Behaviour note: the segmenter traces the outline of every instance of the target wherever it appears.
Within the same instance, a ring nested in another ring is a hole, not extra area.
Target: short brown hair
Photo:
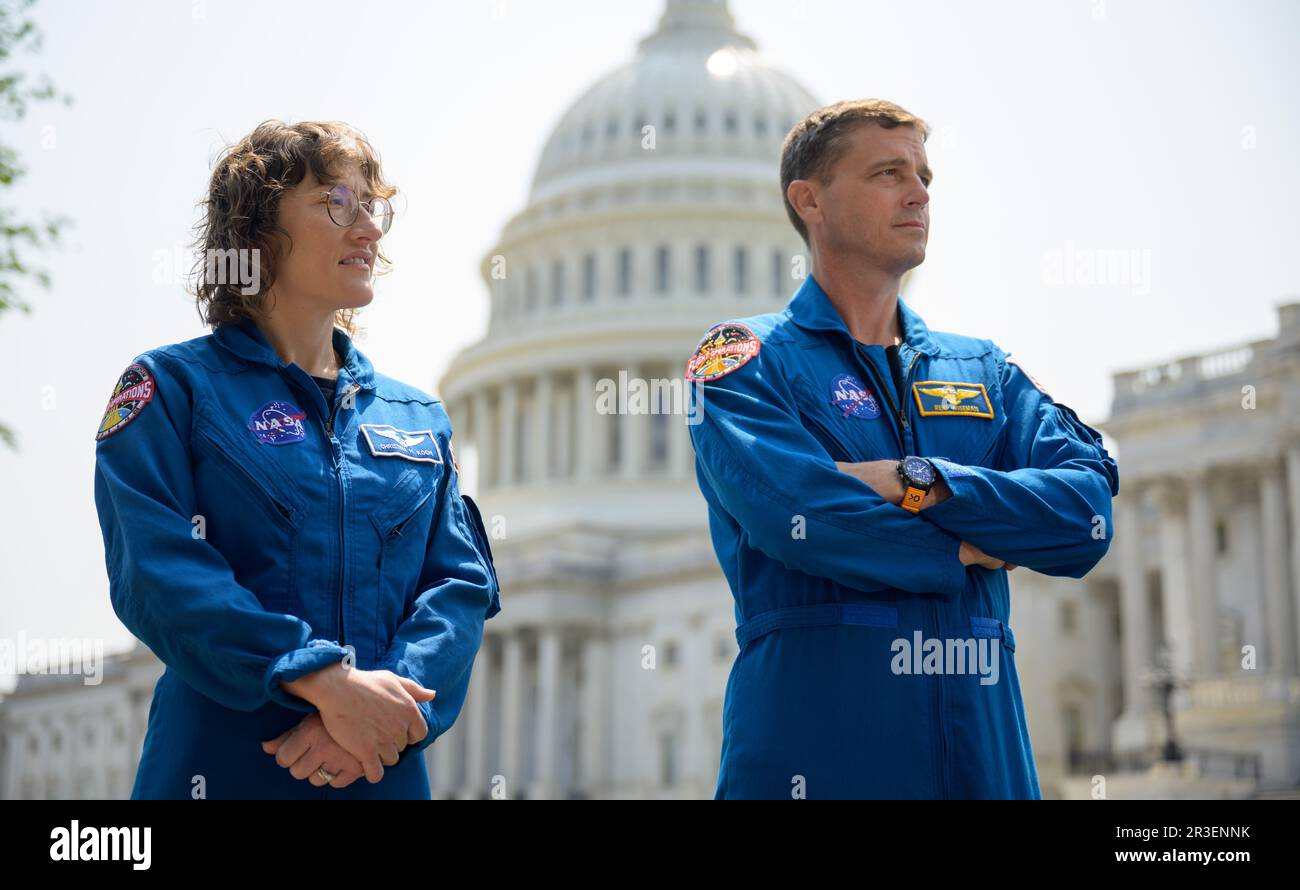
[[[199,205],[203,213],[194,227],[196,259],[191,271],[190,289],[204,323],[213,327],[266,316],[265,295],[275,281],[277,233],[292,244],[287,232],[278,225],[277,216],[281,195],[301,183],[309,169],[321,183],[336,179],[344,165],[357,162],[372,194],[390,199],[398,190],[383,179],[379,156],[360,132],[343,122],[308,121],[291,125],[279,120],[267,120],[221,153],[214,166],[206,197]],[[211,251],[241,251],[258,249],[260,290],[255,294],[244,294],[238,284],[210,281],[205,273]],[[350,335],[356,335],[355,309],[338,310],[335,323]],[[388,270],[392,264],[380,249],[376,260],[377,275]]]
[[[924,121],[894,103],[882,99],[845,100],[815,110],[792,128],[783,141],[780,166],[781,190],[787,215],[806,244],[810,246],[809,237],[805,224],[795,211],[787,196],[788,186],[795,180],[815,178],[824,183],[830,182],[829,172],[848,149],[848,136],[858,125],[874,123],[890,130],[899,126],[911,126],[920,132],[923,141],[928,140],[929,128]]]

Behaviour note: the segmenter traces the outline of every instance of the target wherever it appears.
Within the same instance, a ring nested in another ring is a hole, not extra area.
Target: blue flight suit
[[[1014,660],[1007,571],[962,566],[957,553],[963,540],[998,558],[1045,574],[1081,578],[1104,556],[1111,538],[1111,498],[1119,492],[1118,466],[1103,447],[1100,434],[1047,394],[991,340],[932,331],[900,298],[902,402],[883,346],[857,342],[816,280],[810,275],[782,311],[718,324],[705,335],[687,366],[698,484],[707,502],[713,546],[734,595],[739,649],[725,691],[718,798],[1041,798]],[[900,458],[907,454],[931,458],[953,497],[913,515],[834,464]],[[963,643],[998,658],[999,673],[955,670]],[[935,658],[927,663],[909,659],[900,639]],[[935,640],[955,657],[945,662],[928,640]]]
[[[449,419],[439,400],[375,372],[369,360],[336,328],[333,345],[343,359],[333,405],[303,368],[280,359],[254,323],[221,325],[211,334],[141,354],[120,378],[96,437],[95,498],[104,541],[112,604],[118,616],[167,666],[155,689],[132,798],[430,798],[428,775],[421,752],[452,725],[462,707],[485,620],[500,611],[499,590],[487,535],[476,505],[459,493]],[[361,670],[387,669],[437,691],[433,701],[419,703],[428,735],[404,749],[377,784],[361,778],[341,790],[296,779],[260,747],[318,709],[280,685],[340,661],[350,652]]]

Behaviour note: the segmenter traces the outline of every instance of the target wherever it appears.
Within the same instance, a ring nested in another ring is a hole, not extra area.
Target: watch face
[[[934,472],[932,466],[926,461],[920,458],[910,458],[904,462],[904,470],[909,478],[922,485],[928,486],[934,482]]]

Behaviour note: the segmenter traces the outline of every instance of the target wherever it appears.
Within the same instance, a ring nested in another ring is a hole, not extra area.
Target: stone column
[[[640,479],[643,473],[649,442],[649,418],[650,396],[649,389],[644,389],[644,398],[627,399],[627,413],[615,419],[621,424],[620,466],[616,470],[624,481]],[[627,370],[629,395],[634,384],[639,391],[645,383],[644,367],[634,363]]]
[[[430,777],[431,796],[436,799],[444,797],[453,792],[452,780],[455,767],[452,746],[449,740],[450,730],[440,736],[425,750],[426,764]]]
[[[468,431],[468,421],[465,415],[466,407],[464,399],[459,398],[443,404],[452,425],[454,442],[462,441]]]
[[[682,640],[682,675],[689,679],[683,703],[685,713],[682,738],[681,783],[689,797],[701,793],[705,788],[708,769],[708,741],[704,725],[704,693],[710,669],[710,649],[704,614],[688,616]]]
[[[1293,638],[1300,642],[1300,441],[1290,443],[1286,455],[1286,472],[1288,499],[1290,507],[1290,532],[1291,605],[1294,618],[1293,631]]]
[[[503,643],[502,692],[502,769],[506,784],[507,798],[518,799],[523,788],[521,717],[523,713],[522,684],[523,649],[524,642],[521,630],[513,630],[505,633]]]
[[[1258,483],[1259,489],[1260,535],[1263,582],[1264,622],[1269,650],[1262,665],[1271,673],[1290,675],[1296,674],[1296,623],[1288,583],[1288,563],[1285,494],[1282,467],[1274,458],[1260,463]]]
[[[595,413],[595,375],[591,367],[583,366],[575,370],[575,390],[574,413],[575,435],[573,442],[575,478],[581,481],[593,478],[603,462],[604,454],[597,437],[599,416]]]
[[[696,394],[697,400],[696,413],[691,416],[691,382],[684,379],[680,381],[682,395],[679,404],[680,411],[669,418],[668,445],[668,466],[670,477],[680,479],[695,479],[693,444],[690,437],[690,424],[702,421],[704,408],[700,395],[702,388]]]
[[[576,436],[574,410],[574,402],[571,381],[566,377],[552,379],[552,401],[555,411],[552,421],[552,440],[551,479],[571,480],[574,476],[574,457]]]
[[[489,749],[488,726],[489,720],[491,658],[489,640],[485,637],[471,669],[470,685],[464,706],[467,711],[466,718],[466,773],[460,795],[462,799],[480,799],[490,790],[487,756]]]
[[[1184,678],[1204,675],[1200,652],[1196,642],[1194,594],[1188,574],[1189,569],[1187,500],[1183,477],[1167,480],[1159,493],[1160,521],[1161,584],[1163,600],[1164,637],[1171,650],[1172,666],[1176,674]]]
[[[22,779],[27,769],[26,760],[30,742],[22,724],[7,720],[4,730],[4,749],[5,755],[3,780],[0,784],[0,796],[7,800],[23,800]]]
[[[583,641],[581,653],[585,686],[582,691],[583,737],[581,745],[582,758],[580,779],[582,790],[591,798],[601,794],[607,783],[607,764],[605,753],[607,743],[608,686],[607,681],[608,645],[597,629],[591,629]]]
[[[499,475],[499,453],[496,429],[493,420],[491,404],[487,390],[481,388],[472,395],[473,412],[472,436],[476,447],[478,460],[478,484],[481,489],[485,490],[496,485]]]
[[[551,477],[553,443],[552,438],[552,422],[555,415],[552,380],[549,373],[542,373],[536,379],[533,400],[533,417],[532,430],[534,439],[526,444],[529,460],[529,481],[535,484],[545,483]]]
[[[498,478],[502,486],[511,486],[517,481],[515,473],[516,451],[517,398],[516,384],[512,381],[506,381],[501,385],[498,409],[499,421]]]
[[[1208,678],[1220,675],[1218,604],[1216,576],[1217,542],[1210,476],[1208,472],[1197,472],[1188,478],[1188,523],[1191,578],[1189,587],[1192,598],[1191,616],[1193,624],[1193,669],[1199,676]]]
[[[560,692],[562,641],[560,630],[552,625],[541,629],[539,637],[538,675],[538,697],[536,745],[536,773],[530,795],[530,799],[552,799],[558,796],[557,772],[559,747],[559,696]]]
[[[1114,544],[1119,550],[1119,591],[1123,632],[1122,647],[1123,658],[1124,710],[1113,729],[1113,745],[1118,751],[1145,747],[1149,744],[1150,694],[1143,681],[1146,669],[1155,659],[1151,648],[1152,624],[1147,588],[1144,555],[1148,548],[1141,520],[1142,495],[1139,490],[1116,499],[1114,506],[1115,517]]]

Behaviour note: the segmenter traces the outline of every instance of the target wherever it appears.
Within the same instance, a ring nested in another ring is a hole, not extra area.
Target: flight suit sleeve
[[[380,666],[436,692],[434,700],[417,703],[425,719],[428,732],[420,742],[407,745],[399,754],[399,762],[421,751],[452,726],[464,705],[474,661],[483,637],[484,622],[500,612],[499,585],[485,529],[478,508],[470,498],[460,495],[457,471],[448,456],[449,468],[443,477],[418,587],[420,591],[396,633]]]
[[[111,603],[122,623],[190,686],[225,707],[248,712],[272,702],[310,714],[316,707],[283,689],[281,685],[342,660],[347,652],[335,642],[312,638],[312,627],[297,617],[265,610],[253,592],[239,584],[226,558],[197,531],[198,512],[190,451],[191,401],[180,375],[173,372],[165,355],[144,354],[124,373],[106,411],[96,443],[94,495],[103,537]]]
[[[693,380],[689,366],[686,381],[690,406],[689,428],[696,455],[697,472],[747,536],[748,544],[788,567],[867,592],[891,590],[959,596],[965,586],[966,568],[959,560],[960,539],[887,501],[862,481],[837,469],[834,459],[800,421],[793,393],[781,366],[778,346],[763,343],[753,357],[712,380]]]
[[[979,547],[989,555],[1049,575],[1083,578],[1106,553],[1111,539],[1112,497],[1119,494],[1119,467],[1104,447],[1100,433],[1083,423],[1070,407],[1056,402],[1015,363],[1007,360],[1002,372],[1002,391],[1007,420],[996,469],[961,465],[939,457],[931,460],[953,493],[949,499],[922,510],[919,516]]]

